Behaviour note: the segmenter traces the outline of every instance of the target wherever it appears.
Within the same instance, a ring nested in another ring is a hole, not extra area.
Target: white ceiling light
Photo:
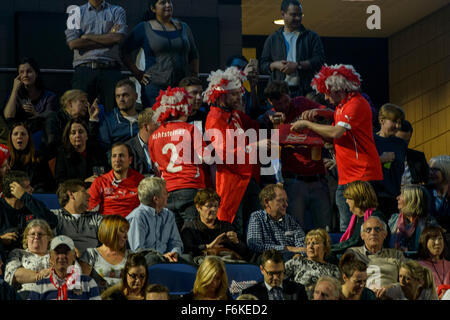
[[[277,25],[284,25],[284,20],[282,19],[277,19],[279,20],[274,20],[273,23]]]

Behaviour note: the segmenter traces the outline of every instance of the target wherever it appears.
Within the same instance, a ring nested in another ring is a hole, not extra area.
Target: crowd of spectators
[[[407,148],[414,129],[401,106],[390,103],[374,107],[361,89],[361,77],[352,65],[327,65],[320,36],[302,25],[303,8],[297,0],[281,0],[281,13],[286,25],[267,38],[260,62],[239,55],[231,57],[223,70],[210,71],[205,89],[198,77],[200,55],[188,24],[174,18],[172,0],[149,0],[147,17],[129,32],[124,9],[101,0],[90,0],[80,8],[80,26],[68,26],[65,34],[68,46],[73,52],[74,82],[60,98],[46,88],[37,62],[30,58],[20,60],[10,95],[3,105],[0,128],[4,144],[0,144],[0,276],[0,299],[63,300],[77,299],[108,300],[163,300],[181,298],[171,295],[168,288],[158,283],[149,283],[149,267],[159,263],[189,264],[198,270],[191,292],[182,296],[182,300],[233,300],[225,263],[258,265],[264,281],[243,286],[239,300],[443,300],[450,285],[449,245],[450,241],[450,155],[433,156],[428,163],[423,153]],[[50,208],[33,193],[52,194],[58,199],[60,209]],[[259,73],[270,75],[266,88],[257,88]],[[142,71],[134,56],[139,49],[146,63]],[[131,71],[133,78],[123,77],[122,66]],[[337,179],[337,191],[329,188],[331,179]],[[255,92],[264,90],[264,102]],[[377,116],[380,130],[373,128]]]

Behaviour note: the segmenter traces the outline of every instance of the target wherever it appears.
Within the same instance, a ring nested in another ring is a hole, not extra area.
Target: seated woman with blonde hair
[[[402,263],[399,272],[399,283],[398,283],[388,288],[382,288],[381,299],[398,300],[438,300],[437,293],[433,278],[432,272],[427,268],[422,266],[416,261],[412,260],[407,261]]]
[[[286,278],[301,284],[305,286],[309,298],[312,298],[315,282],[322,276],[329,276],[340,279],[340,273],[338,267],[325,261],[325,257],[330,254],[331,246],[331,240],[326,230],[319,228],[308,232],[305,239],[306,243],[306,253],[307,257],[303,259],[303,256],[297,255],[285,263],[285,276]]]
[[[28,296],[29,292],[33,290],[36,281],[40,280],[46,277],[50,274],[49,247],[53,234],[51,228],[45,220],[37,219],[33,219],[28,223],[23,235],[23,249],[15,249],[10,252],[6,265],[5,272],[5,281],[18,290],[18,294],[25,300]]]
[[[127,241],[127,233],[129,229],[129,222],[123,217],[119,215],[108,215],[103,218],[98,230],[98,237],[99,241],[102,245],[96,248],[88,248],[83,255],[80,263],[83,269],[83,273],[89,275],[96,280],[100,290],[103,291],[108,287],[117,284],[121,278],[121,273],[125,266],[129,252],[126,247]]]
[[[403,251],[417,251],[419,246],[419,241],[422,230],[427,226],[432,225],[437,225],[436,220],[428,214],[429,202],[428,193],[425,188],[419,185],[408,185],[403,188],[401,194],[397,197],[399,213],[392,215],[388,223],[391,232],[390,247]]]
[[[231,296],[228,291],[228,278],[224,262],[219,257],[209,256],[203,260],[198,269],[192,292],[182,297],[181,300],[232,300]]]

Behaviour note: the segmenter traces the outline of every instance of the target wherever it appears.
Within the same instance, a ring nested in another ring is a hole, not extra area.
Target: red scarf
[[[57,276],[53,268],[50,274],[50,280],[51,282],[55,287],[58,291],[57,300],[68,300],[67,296],[67,292],[68,286],[70,290],[71,289],[73,288],[75,284],[77,279],[77,275],[75,271],[75,268],[70,268],[69,266],[65,281],[61,286],[58,281],[55,281],[54,277]]]
[[[353,230],[356,223],[356,215],[353,214],[352,216],[349,224],[348,227],[343,235],[340,240],[340,242],[342,242],[350,238],[350,237],[353,233]],[[364,222],[371,216],[374,210],[374,208],[369,208],[369,209],[365,211],[364,218]]]

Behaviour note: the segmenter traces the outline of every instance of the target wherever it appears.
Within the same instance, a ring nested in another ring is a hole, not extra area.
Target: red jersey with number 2
[[[193,188],[194,189],[201,189],[205,188],[205,176],[201,162],[202,152],[206,145],[199,130],[194,125],[179,121],[173,121],[162,124],[157,130],[153,132],[149,140],[149,151],[151,159],[153,163],[159,172],[160,176],[166,181],[166,187],[169,192],[181,189]]]

